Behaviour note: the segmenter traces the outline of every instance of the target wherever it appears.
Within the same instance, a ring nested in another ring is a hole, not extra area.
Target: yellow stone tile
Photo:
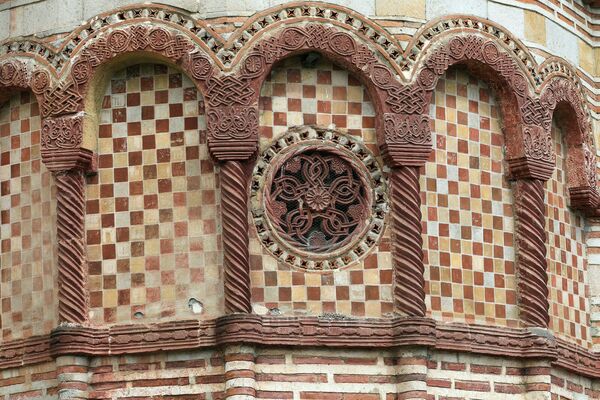
[[[368,317],[377,317],[381,316],[381,303],[378,301],[367,301],[365,304],[365,315]]]
[[[174,301],[176,298],[176,291],[174,286],[166,285],[168,286],[162,286],[161,289],[161,301]]]
[[[306,273],[305,276],[305,283],[307,287],[314,287],[321,286],[321,276],[320,274],[310,273]]]
[[[582,40],[579,40],[579,66],[591,74],[594,73],[595,68],[594,51],[592,47]]]
[[[425,19],[426,16],[425,11],[425,0],[412,0],[408,1],[388,0],[376,0],[376,14],[382,16],[406,16],[421,19]]]
[[[103,305],[105,308],[112,307],[116,307],[117,305],[117,290],[113,289],[104,289],[102,294],[103,296]]]
[[[292,275],[290,271],[278,271],[277,276],[278,281],[278,285],[281,287],[290,287],[292,283]]]
[[[292,301],[298,302],[305,301],[306,299],[306,287],[304,286],[293,286],[292,289]]]
[[[135,257],[130,259],[130,269],[131,273],[143,273],[145,270],[145,259],[142,257]]]
[[[525,27],[525,38],[539,44],[546,45],[546,25],[545,17],[539,13],[527,10],[524,10],[524,15],[525,19],[524,23]]]
[[[166,75],[156,75],[154,81],[154,86],[155,90],[161,90],[168,89],[168,76]]]
[[[363,98],[363,88],[360,86],[351,86],[347,87],[347,100],[350,102],[362,102]]]

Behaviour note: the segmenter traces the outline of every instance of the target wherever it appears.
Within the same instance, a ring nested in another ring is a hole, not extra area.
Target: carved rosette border
[[[5,88],[21,90],[29,89],[34,93],[41,108],[45,108],[45,99],[43,95],[44,91],[50,86],[51,82],[50,74],[40,66],[31,61],[24,61],[17,59],[15,60],[7,60],[0,63],[0,88]],[[11,92],[10,90],[2,90],[0,93],[0,105],[9,99]]]

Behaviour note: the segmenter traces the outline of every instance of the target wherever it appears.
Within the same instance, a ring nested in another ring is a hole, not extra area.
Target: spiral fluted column
[[[41,136],[41,153],[43,162],[53,174],[57,188],[57,213],[58,295],[58,315],[60,324],[84,324],[88,319],[88,301],[86,247],[85,236],[85,172],[90,170],[93,157],[92,151],[81,147],[83,139],[83,125],[84,117],[82,113],[57,117],[49,117],[43,120]]]
[[[423,248],[421,221],[419,173],[419,167],[407,166],[394,168],[391,174],[392,244],[394,271],[394,302],[396,312],[410,316],[424,316],[426,310],[425,303],[423,253]]]
[[[83,171],[79,169],[63,171],[54,173],[57,189],[57,222],[58,256],[59,313],[60,322],[80,323],[87,320],[88,298],[87,293],[85,263],[86,258],[85,247],[85,233],[84,228],[85,208],[84,188],[85,182]]]
[[[548,280],[545,242],[546,238],[544,223],[545,219],[544,206],[544,181],[536,179],[521,179],[516,182],[514,186],[516,225],[517,261],[518,289],[521,321],[528,326],[547,328],[549,323]]]
[[[225,309],[229,313],[251,313],[248,239],[248,216],[246,176],[242,163],[238,161],[227,161],[222,164],[221,173],[222,209],[223,226]]]

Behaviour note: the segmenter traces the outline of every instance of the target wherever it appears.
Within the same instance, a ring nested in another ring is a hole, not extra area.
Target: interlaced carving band
[[[343,247],[365,228],[370,200],[368,188],[369,182],[358,174],[347,155],[329,150],[319,149],[317,145],[304,148],[300,147],[290,154],[276,171],[270,185],[266,187],[266,208],[271,221],[279,235],[291,245],[299,249],[315,253],[327,253]]]

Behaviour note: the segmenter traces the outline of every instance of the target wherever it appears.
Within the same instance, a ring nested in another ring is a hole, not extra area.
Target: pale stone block
[[[11,9],[10,36],[24,36],[31,35],[35,33],[42,36],[58,32],[67,32],[76,28],[81,22],[83,18],[82,13],[83,3],[79,0],[46,0],[46,1],[30,4]]]
[[[10,13],[9,9],[4,11],[0,12],[0,41],[4,40],[10,36]]]
[[[578,64],[578,38],[572,33],[550,20],[546,20],[547,46],[551,53],[562,57],[574,64]]]
[[[595,65],[594,60],[594,49],[585,42],[583,40],[579,40],[579,66],[592,75],[594,72]]]
[[[524,38],[524,13],[522,9],[501,4],[490,2],[488,4],[488,18],[499,24],[518,38]]]
[[[425,0],[412,0],[408,1],[404,0],[376,0],[376,14],[382,16],[406,16],[415,18],[424,19],[426,9]]]
[[[534,42],[544,45],[546,44],[546,30],[545,17],[538,13],[528,10],[524,10],[524,24],[525,38]]]
[[[432,0],[426,0],[426,18],[431,19],[450,14],[468,14],[475,15],[486,18],[488,14],[487,9],[487,0],[468,0],[454,1]]]
[[[248,16],[258,11],[262,11],[270,7],[269,0],[209,0],[200,2],[199,7],[200,16],[201,15],[206,18],[212,18],[224,16]]]
[[[593,296],[600,296],[600,265],[588,265],[588,275],[587,279],[589,283],[590,287],[590,294]]]

